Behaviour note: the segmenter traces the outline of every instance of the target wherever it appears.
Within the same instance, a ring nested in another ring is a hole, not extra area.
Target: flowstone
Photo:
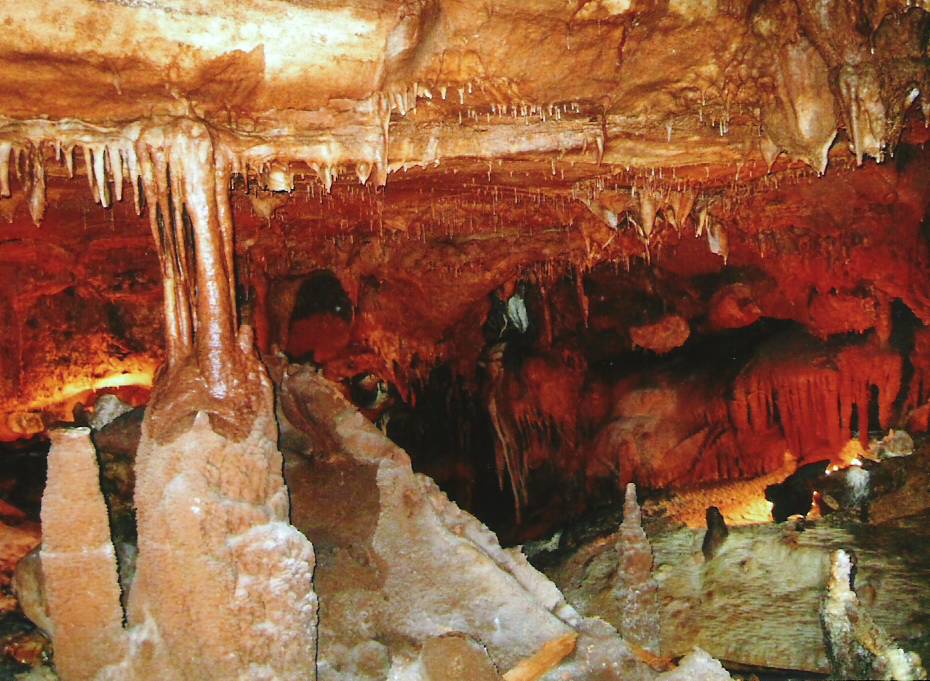
[[[612,627],[600,620],[581,617],[551,582],[531,567],[519,551],[502,549],[493,533],[450,501],[429,478],[413,473],[407,455],[379,432],[328,382],[309,369],[291,367],[283,377],[279,417],[282,424],[282,442],[303,453],[285,450],[285,476],[292,495],[292,520],[314,543],[318,559],[315,586],[320,598],[319,678],[323,681],[351,681],[422,678],[422,647],[439,635],[461,635],[483,646],[499,672],[506,672],[556,639],[577,634],[576,651],[541,679],[651,680],[656,673],[638,660]]]

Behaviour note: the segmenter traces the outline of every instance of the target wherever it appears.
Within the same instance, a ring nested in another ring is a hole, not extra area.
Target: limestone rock
[[[641,513],[636,497],[636,486],[629,482],[625,491],[624,517],[617,542],[618,562],[614,590],[620,613],[620,623],[619,630],[623,638],[654,654],[658,654],[660,645],[659,638],[660,623],[658,601],[658,588],[653,575],[653,557],[652,550],[641,524]]]
[[[430,639],[424,644],[420,654],[420,659],[427,681],[500,681],[501,677],[488,657],[487,652],[478,644],[466,637],[450,634],[451,635]]]
[[[133,410],[131,406],[123,402],[115,395],[107,394],[100,397],[95,403],[93,412],[89,424],[93,430],[98,431],[102,429],[120,416]]]
[[[821,608],[821,620],[834,677],[849,679],[893,679],[897,681],[911,681],[915,679],[926,679],[928,675],[918,654],[902,650],[877,624],[862,606],[853,588],[854,577],[853,562],[849,554],[841,549],[832,554],[831,572],[826,595]]]
[[[706,560],[711,560],[718,551],[725,541],[729,533],[725,520],[718,507],[712,506],[706,510],[706,521],[707,529],[702,542],[702,551]]]
[[[22,611],[29,619],[45,633],[51,637],[53,630],[53,626],[48,614],[48,606],[45,593],[44,580],[38,546],[28,554],[17,564],[13,579],[13,588]]]
[[[702,649],[696,648],[683,658],[676,669],[662,674],[657,677],[657,681],[726,681],[732,678],[719,662]]]
[[[879,460],[904,456],[911,456],[914,452],[914,441],[906,431],[891,429],[886,436],[879,441],[871,443],[870,449],[870,453]]]
[[[42,502],[43,541],[40,556],[55,651],[55,664],[60,675],[68,681],[94,680],[100,670],[121,660],[129,650],[123,627],[123,613],[120,607],[116,560],[110,538],[105,502],[99,488],[99,470],[87,428],[53,431],[48,461],[48,480]]]
[[[286,455],[285,475],[292,495],[292,521],[313,540],[318,556],[315,587],[321,599],[319,677],[323,681],[380,681],[383,677],[359,668],[354,653],[374,640],[387,643],[393,674],[408,673],[420,664],[419,647],[438,636],[454,632],[481,643],[498,669],[509,669],[534,654],[550,641],[576,632],[579,636],[577,652],[562,663],[551,678],[641,679],[653,676],[648,668],[636,661],[610,625],[580,617],[554,585],[529,565],[521,553],[502,549],[493,533],[449,501],[430,479],[413,473],[406,455],[347,402],[334,386],[310,370],[294,368],[284,377],[281,393],[283,437],[292,443],[301,440],[289,431],[300,430],[313,447],[309,453]]]
[[[630,332],[634,345],[651,350],[659,354],[665,354],[683,345],[690,336],[690,328],[687,320],[677,315],[668,315],[654,323],[631,327]]]
[[[251,363],[255,410],[244,423],[245,436],[238,440],[216,432],[207,412],[198,409],[190,420],[172,418],[170,438],[162,442],[151,418],[144,422],[136,465],[139,550],[134,580],[131,576],[132,550],[121,550],[124,584],[132,580],[124,628],[115,554],[99,479],[96,457],[86,428],[56,432],[49,458],[49,479],[42,505],[44,538],[40,556],[57,669],[65,681],[194,681],[244,679],[259,681],[315,679],[317,601],[312,587],[313,549],[307,539],[288,523],[288,503],[276,442],[270,381],[258,365]],[[203,391],[190,395],[169,380],[146,416],[203,403]],[[42,610],[39,596],[33,610]]]

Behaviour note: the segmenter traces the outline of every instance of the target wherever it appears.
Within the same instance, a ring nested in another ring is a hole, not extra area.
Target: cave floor
[[[768,521],[771,506],[764,498],[765,487],[784,478],[794,468],[790,464],[784,469],[759,478],[691,489],[655,497],[644,504],[644,527],[653,547],[662,616],[662,655],[678,658],[697,644],[726,663],[735,675],[757,675],[760,679],[823,678],[829,671],[818,615],[827,577],[830,551],[841,548],[852,550],[858,558],[857,593],[878,624],[907,648],[930,660],[930,623],[924,614],[930,609],[930,510],[877,524],[862,523],[840,513],[812,522],[801,531],[793,522],[778,524]],[[539,554],[533,559],[583,614],[610,617],[602,611],[610,577],[616,569],[616,538],[613,532],[620,520],[601,520],[566,530],[558,551]],[[17,609],[8,585],[15,559],[0,564],[5,607],[0,610],[0,680],[50,678],[48,642]],[[33,491],[21,489],[30,480],[11,468],[17,484],[0,482],[0,498],[28,509],[18,517],[12,504],[0,530],[0,549],[7,558],[27,552],[38,539],[35,508],[29,501]],[[701,551],[705,507],[718,504],[730,524],[730,534],[713,560],[705,561]],[[927,444],[906,464],[912,467],[926,465]]]
[[[930,620],[925,616],[930,606],[930,509],[873,525],[841,512],[814,521],[773,523],[764,493],[766,485],[783,480],[791,469],[751,480],[722,484],[662,495],[643,503],[644,528],[652,545],[661,614],[661,655],[676,658],[698,645],[737,673],[754,673],[763,678],[823,678],[830,671],[819,618],[820,603],[826,588],[831,552],[838,549],[852,550],[859,562],[855,590],[875,621],[903,647],[930,660]],[[619,519],[613,519],[613,531],[604,532],[611,514],[604,511],[599,517],[563,532],[557,550],[532,554],[534,564],[545,572],[583,614],[600,616],[619,626],[611,585],[618,562]],[[718,504],[729,523],[729,535],[711,561],[705,560],[702,550],[705,508]],[[928,492],[923,475],[911,475],[904,490],[872,502],[875,508],[896,504],[903,509],[915,504],[915,496],[926,501]],[[930,454],[924,442],[918,454],[888,465],[913,471],[926,467]]]

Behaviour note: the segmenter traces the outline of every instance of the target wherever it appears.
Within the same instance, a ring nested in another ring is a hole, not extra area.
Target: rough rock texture
[[[129,653],[129,643],[123,629],[123,612],[120,606],[116,558],[111,541],[104,498],[99,488],[97,463],[88,428],[55,431],[49,455],[48,480],[42,506],[43,543],[39,554],[58,673],[65,679],[79,681],[97,679],[103,669],[116,664]]]
[[[827,674],[831,669],[818,612],[830,577],[830,551],[845,547],[858,555],[858,590],[867,595],[869,611],[878,625],[905,648],[926,656],[929,631],[923,613],[930,603],[930,553],[926,551],[927,513],[875,527],[825,520],[810,524],[802,531],[790,524],[731,527],[729,537],[713,560],[705,562],[701,554],[702,531],[652,521],[649,539],[654,551],[662,627],[661,655],[668,656],[686,655],[696,645],[726,663]],[[609,576],[617,569],[616,536],[606,536],[582,545],[545,570],[582,614],[610,616],[612,603],[604,598],[610,590]]]
[[[135,501],[138,508],[139,556],[128,608],[129,623],[145,628],[156,622],[165,657],[140,673],[155,674],[163,665],[180,679],[279,678],[314,678],[316,602],[311,583],[314,558],[311,544],[288,523],[287,491],[278,472],[282,462],[275,446],[275,428],[269,407],[246,438],[236,443],[213,432],[206,413],[198,413],[189,432],[164,444],[158,443],[144,427],[136,462],[137,478]]]
[[[625,639],[658,656],[660,645],[660,620],[658,600],[658,587],[653,576],[653,559],[652,550],[642,526],[640,509],[636,499],[635,484],[629,483],[626,489],[624,507],[624,518],[620,528],[617,545],[618,559],[614,590],[620,617],[618,630]]]
[[[95,402],[93,414],[90,420],[90,425],[93,430],[98,431],[102,429],[120,416],[132,410],[133,407],[123,402],[117,397],[113,395],[103,395]]]
[[[898,681],[908,681],[928,678],[919,655],[904,651],[877,626],[867,611],[860,606],[859,598],[853,589],[854,572],[852,560],[849,554],[842,550],[837,550],[832,554],[830,578],[821,609],[821,618],[828,652],[834,677],[844,679],[894,679]]]
[[[84,679],[315,679],[316,598],[312,589],[313,551],[307,539],[288,524],[288,501],[281,474],[271,402],[271,386],[257,362],[250,380],[261,390],[257,398],[263,406],[246,437],[237,441],[214,432],[207,413],[198,410],[164,443],[152,433],[152,418],[144,422],[136,462],[139,555],[124,622],[113,546],[94,453],[87,429],[58,431],[50,457],[48,486],[43,501],[44,544],[39,555],[58,672],[68,681]],[[167,409],[177,383],[166,384],[155,409]]]
[[[657,681],[726,681],[732,678],[719,662],[698,647],[683,657],[676,669],[664,673],[657,677]]]
[[[379,679],[406,674],[419,663],[421,646],[434,637],[456,632],[482,643],[498,669],[508,670],[555,638],[578,632],[577,652],[546,678],[607,679],[652,678],[648,668],[636,661],[614,630],[603,622],[584,620],[567,604],[555,586],[532,568],[521,553],[502,549],[492,533],[449,501],[430,479],[412,473],[406,454],[391,443],[339,394],[335,387],[311,371],[294,368],[285,374],[282,386],[283,436],[290,448],[300,443],[307,453],[287,456],[285,474],[292,496],[292,521],[313,540],[318,557],[315,586],[320,598],[319,679]]]
[[[434,638],[424,642],[420,655],[420,660],[426,681],[500,681],[501,677],[481,645],[463,636],[453,634],[448,636]]]
[[[42,630],[47,636],[51,637],[52,623],[48,613],[48,606],[40,555],[38,547],[18,561],[13,578],[13,586],[19,607],[29,620]]]

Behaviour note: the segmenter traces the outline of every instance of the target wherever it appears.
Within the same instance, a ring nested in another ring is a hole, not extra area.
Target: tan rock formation
[[[653,576],[653,557],[652,550],[641,523],[641,512],[637,501],[635,484],[628,483],[625,490],[624,515],[617,541],[618,562],[614,585],[614,594],[617,599],[620,620],[619,630],[623,638],[656,655],[660,653],[660,619],[658,599],[658,586]]]
[[[161,265],[167,357],[144,418],[135,464],[134,503],[137,511],[138,555],[126,610],[128,628],[124,630],[113,548],[93,452],[85,431],[83,446],[75,449],[74,483],[66,487],[53,475],[43,500],[43,522],[47,534],[42,559],[57,662],[65,681],[89,679],[190,681],[212,679],[315,679],[316,599],[312,586],[313,550],[306,538],[288,524],[288,500],[282,477],[270,379],[253,351],[251,328],[237,324],[229,186],[230,159],[215,147],[214,132],[200,122],[183,116],[149,126],[128,126],[109,144],[84,147],[89,183],[100,205],[111,203],[108,175],[112,174],[115,199],[120,200],[126,170],[139,208],[144,188],[152,232]],[[83,534],[64,537],[65,499],[84,513]]]
[[[320,598],[319,678],[323,681],[374,681],[410,673],[422,663],[419,648],[437,636],[455,632],[482,643],[498,670],[509,670],[540,652],[552,641],[578,637],[576,651],[551,673],[575,679],[651,679],[653,671],[637,660],[613,628],[603,621],[583,618],[567,604],[558,589],[528,564],[521,552],[502,549],[494,535],[476,519],[452,504],[430,479],[412,472],[407,455],[392,443],[343,398],[335,386],[308,369],[293,367],[284,378],[281,396],[282,440],[309,453],[287,456],[285,474],[292,493],[293,522],[311,538],[319,556],[315,586]]]
[[[899,681],[910,681],[927,678],[927,671],[923,668],[920,656],[915,653],[903,651],[882,629],[861,605],[858,597],[853,589],[855,576],[853,560],[845,550],[837,550],[832,555],[830,577],[821,609],[821,618],[825,639],[834,677],[849,679],[881,679]]]
[[[199,411],[188,428],[164,445],[156,442],[146,421],[139,450],[136,497],[139,516],[139,559],[127,610],[128,628],[124,629],[116,565],[103,498],[99,491],[97,464],[87,429],[57,431],[50,456],[49,481],[43,501],[44,544],[40,555],[57,668],[63,679],[177,680],[236,679],[315,679],[316,598],[312,590],[313,551],[307,539],[287,523],[288,508],[271,409],[271,389],[266,377],[260,384],[265,405],[246,438],[236,441],[215,433],[205,412]]]
[[[49,457],[48,479],[42,505],[43,543],[40,554],[58,673],[67,681],[86,681],[97,678],[102,669],[117,663],[128,654],[129,646],[123,627],[123,613],[120,606],[116,558],[111,541],[105,503],[99,488],[99,474],[95,452],[91,443],[89,428],[55,431]]]

